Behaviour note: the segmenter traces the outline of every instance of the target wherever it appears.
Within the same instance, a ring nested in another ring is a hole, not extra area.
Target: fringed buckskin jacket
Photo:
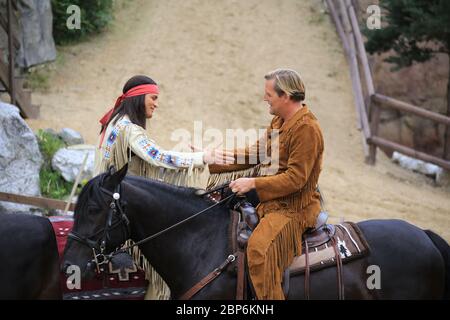
[[[324,147],[324,140],[317,119],[304,104],[301,109],[297,111],[295,115],[285,123],[280,117],[276,116],[272,119],[270,126],[267,130],[265,141],[259,141],[255,146],[241,150],[235,150],[235,160],[245,159],[245,164],[217,165],[209,165],[210,176],[208,188],[242,177],[257,176],[255,180],[256,190],[261,203],[257,208],[260,217],[269,212],[275,212],[287,215],[299,221],[302,228],[313,227],[321,209],[320,196],[317,190],[318,179],[321,170]],[[276,152],[273,148],[278,148],[278,170],[269,174],[269,167],[274,167]],[[261,147],[266,149],[266,157],[261,157]],[[254,164],[250,164],[252,155],[255,160]],[[278,138],[274,133],[278,130]]]
[[[203,156],[203,152],[185,153],[165,150],[156,144],[149,136],[145,129],[131,122],[126,114],[115,122],[111,121],[106,130],[105,137],[100,147],[96,150],[94,175],[107,171],[110,165],[114,165],[118,170],[127,163],[129,166],[128,171],[130,174],[162,180],[168,183],[183,186],[192,186],[195,180],[200,174],[204,168]]]

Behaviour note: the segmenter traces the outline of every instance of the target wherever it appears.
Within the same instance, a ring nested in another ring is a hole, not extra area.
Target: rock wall
[[[14,28],[19,31],[17,36],[20,43],[20,48],[16,54],[16,65],[23,68],[28,68],[32,66],[55,60],[56,58],[56,50],[53,38],[52,31],[53,18],[50,0],[17,0],[18,12],[14,12],[17,18],[18,24],[14,24]],[[3,49],[3,59],[5,59],[8,46],[7,36],[4,30],[0,26],[0,48]],[[6,17],[6,0],[0,0],[0,10],[3,17]]]

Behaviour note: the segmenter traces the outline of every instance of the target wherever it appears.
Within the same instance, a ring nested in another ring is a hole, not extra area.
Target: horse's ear
[[[118,171],[115,170],[114,166],[111,166],[109,170],[109,174],[105,180],[104,187],[108,188],[106,189],[114,190],[117,185],[123,180],[127,173],[128,167],[128,163],[127,163]]]
[[[108,172],[109,170],[109,175],[112,176],[115,172],[116,174],[116,169],[114,165],[112,165],[110,166]]]
[[[120,170],[114,173],[114,177],[115,176],[119,179],[119,183],[123,180],[127,173],[128,167],[128,163],[126,163]]]

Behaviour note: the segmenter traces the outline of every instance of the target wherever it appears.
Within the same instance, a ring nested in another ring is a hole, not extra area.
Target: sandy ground
[[[450,190],[433,186],[431,179],[400,168],[379,152],[376,166],[365,165],[360,133],[356,128],[356,117],[347,63],[333,26],[328,16],[320,12],[322,8],[320,1],[232,0],[200,0],[178,1],[134,0],[119,3],[115,21],[108,31],[84,43],[60,49],[60,58],[50,76],[50,91],[33,93],[33,101],[41,105],[41,119],[27,121],[33,129],[70,127],[81,132],[88,143],[95,144],[99,130],[98,119],[114,102],[126,80],[136,74],[146,74],[157,80],[161,87],[160,106],[147,129],[158,143],[168,148],[175,146],[170,136],[173,130],[183,128],[192,132],[196,121],[202,121],[203,129],[258,128],[266,125],[270,119],[267,106],[262,99],[265,72],[278,67],[290,67],[300,72],[306,85],[307,103],[319,119],[324,132],[326,151],[320,185],[326,199],[326,207],[335,223],[342,219],[356,221],[371,219],[403,219],[421,227],[433,229],[450,241]]]

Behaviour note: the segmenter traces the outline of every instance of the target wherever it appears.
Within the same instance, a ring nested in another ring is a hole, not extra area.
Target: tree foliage
[[[53,26],[53,35],[56,43],[61,44],[78,41],[91,34],[97,33],[104,29],[113,18],[113,0],[52,0]],[[81,16],[80,23],[81,21],[80,29],[69,29],[67,26],[67,20],[71,14],[67,12],[67,8],[72,5],[77,5],[80,9]]]
[[[366,46],[367,51],[371,53],[380,53],[393,49],[396,54],[387,58],[386,61],[395,64],[397,68],[409,66],[414,62],[424,62],[430,59],[437,52],[449,54],[450,42],[450,1],[446,0],[380,0],[380,5],[388,13],[382,16],[384,26],[381,29],[375,30],[364,29],[364,33],[368,39]]]

